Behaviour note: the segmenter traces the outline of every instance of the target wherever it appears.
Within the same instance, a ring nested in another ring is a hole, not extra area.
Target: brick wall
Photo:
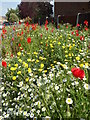
[[[78,13],[82,13],[89,12],[90,10],[90,2],[56,2],[54,3],[55,7],[54,5],[55,18],[58,16],[56,15],[61,15],[60,19],[64,21],[62,22],[67,22],[71,23],[75,25],[76,23],[76,17]]]

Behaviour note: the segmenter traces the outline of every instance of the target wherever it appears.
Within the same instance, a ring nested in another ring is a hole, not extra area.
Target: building
[[[5,21],[7,21],[6,18],[7,17],[1,16],[0,17],[0,24],[1,24]]]
[[[76,23],[77,20],[77,16],[79,12],[80,13],[79,16],[79,23],[82,23],[86,18],[88,21],[90,26],[90,1],[88,2],[55,2],[58,0],[55,0],[54,3],[54,16],[56,20],[58,15],[59,18],[59,22],[62,22],[63,20],[63,23],[67,23],[67,22],[72,24],[75,25],[76,25],[77,21]]]

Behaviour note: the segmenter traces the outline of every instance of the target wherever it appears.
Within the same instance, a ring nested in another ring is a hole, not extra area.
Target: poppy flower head
[[[2,66],[6,68],[7,66],[7,65],[6,61],[2,61]]]
[[[87,27],[88,25],[88,21],[86,20],[85,19],[84,23]]]
[[[75,75],[76,78],[80,78],[82,80],[83,79],[85,75],[84,70],[82,70],[79,68],[75,68],[77,67],[73,68],[72,67],[71,71],[74,77]]]
[[[29,43],[31,43],[31,38],[29,36],[27,39],[28,44]]]
[[[77,24],[77,27],[81,26],[79,25],[81,24]]]
[[[19,25],[21,25],[21,21],[19,21]]]
[[[84,40],[84,36],[80,36],[80,39],[81,41]]]

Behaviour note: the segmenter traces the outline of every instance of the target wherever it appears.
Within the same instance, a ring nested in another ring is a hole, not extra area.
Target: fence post
[[[82,13],[78,13],[77,15],[76,26],[78,24],[79,20],[79,15]]]
[[[58,15],[57,18],[57,28],[58,30],[59,21],[59,17],[62,15]]]

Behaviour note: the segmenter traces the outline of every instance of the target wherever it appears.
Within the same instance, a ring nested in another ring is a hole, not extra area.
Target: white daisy
[[[66,101],[67,104],[72,104],[73,102],[74,101],[70,98],[67,98]]]
[[[85,82],[84,87],[87,91],[88,90],[90,89],[90,86],[86,83]]]
[[[59,88],[60,87],[56,85],[55,88],[55,90],[58,90]]]
[[[43,112],[47,110],[46,109],[44,106],[42,109]]]

